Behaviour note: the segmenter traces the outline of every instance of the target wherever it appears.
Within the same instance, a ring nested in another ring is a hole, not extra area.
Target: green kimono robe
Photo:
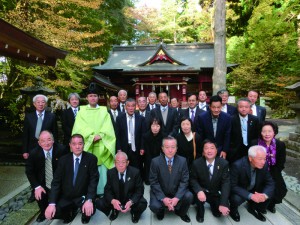
[[[88,105],[86,106],[80,106],[80,110],[77,114],[72,132],[72,134],[81,134],[84,138],[85,143],[84,150],[93,154],[97,157],[98,161],[98,165],[104,165],[108,169],[114,168],[114,161],[116,141],[114,130],[111,119],[106,107],[102,106],[97,106],[96,108],[92,108]],[[102,139],[94,143],[93,140],[96,135],[100,135]]]

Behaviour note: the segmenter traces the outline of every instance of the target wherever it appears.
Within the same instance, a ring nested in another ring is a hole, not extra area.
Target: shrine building
[[[199,90],[205,90],[208,96],[212,96],[212,79],[214,64],[214,47],[213,43],[194,43],[192,44],[170,44],[148,45],[126,46],[114,46],[106,63],[93,67],[94,73],[94,81],[106,89],[115,92],[120,89],[124,89],[128,91],[128,96],[133,97],[148,96],[149,92],[153,91],[157,93],[165,91],[171,99],[175,97],[180,101],[187,101],[186,95],[190,92],[199,92]],[[227,64],[227,72],[231,67],[235,66],[235,64]]]

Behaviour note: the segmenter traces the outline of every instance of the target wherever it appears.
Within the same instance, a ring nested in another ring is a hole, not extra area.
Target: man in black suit
[[[51,184],[53,177],[53,175],[57,167],[57,163],[59,158],[66,153],[65,148],[61,145],[54,143],[54,139],[52,134],[48,131],[42,131],[40,134],[38,143],[39,145],[38,147],[32,150],[26,163],[25,172],[32,188],[34,191],[34,195],[40,209],[40,213],[36,220],[37,222],[41,222],[45,220],[45,211],[48,205],[48,201],[49,193],[51,189]]]
[[[166,93],[165,92],[161,92],[160,94],[159,92],[159,100],[160,104],[161,104],[159,108],[154,108],[156,109],[151,110],[151,117],[156,117],[163,121],[162,128],[162,130],[165,134],[173,136],[176,136],[179,130],[178,115],[176,110],[168,106],[168,97]]]
[[[159,108],[160,106],[160,105],[156,103],[157,99],[157,96],[155,92],[150,92],[148,95],[148,101],[149,101],[146,109],[147,111],[151,111],[152,109]]]
[[[230,149],[227,159],[231,163],[247,155],[248,150],[252,141],[258,138],[259,130],[259,122],[257,117],[249,114],[251,109],[250,107],[251,103],[248,98],[240,98],[237,103],[238,107],[238,113],[231,117],[231,128]]]
[[[183,117],[190,118],[192,121],[192,131],[196,131],[197,126],[199,117],[199,115],[206,112],[198,107],[197,98],[196,94],[189,93],[187,96],[188,98],[188,106],[190,106],[186,109],[182,110],[182,114],[181,117]]]
[[[227,152],[229,151],[230,147],[231,122],[231,116],[221,111],[222,105],[222,98],[217,95],[211,97],[209,106],[210,110],[201,114],[198,118],[198,122],[196,126],[196,130],[199,134],[202,142],[203,140],[208,139],[216,143],[218,151],[218,156],[222,157],[226,159]]]
[[[64,134],[64,142],[63,140],[64,145],[69,146],[69,142],[71,137],[72,131],[77,113],[78,113],[79,109],[80,96],[76,93],[70,93],[68,97],[68,102],[70,103],[70,107],[62,112],[62,127]]]
[[[24,123],[23,136],[23,158],[26,159],[28,158],[31,151],[38,146],[38,138],[41,131],[46,130],[50,131],[54,135],[54,140],[57,141],[57,126],[55,114],[45,111],[48,99],[46,96],[40,94],[33,97],[33,104],[36,110],[32,112],[25,115]]]
[[[179,216],[182,220],[186,222],[190,222],[190,217],[186,214],[193,200],[193,195],[188,189],[189,176],[189,172],[187,164],[186,159],[176,154],[177,148],[177,142],[175,138],[168,136],[163,139],[162,145],[162,149],[164,153],[157,157],[153,158],[151,163],[150,170],[149,180],[150,184],[150,203],[149,207],[152,212],[156,214],[158,220],[162,220],[164,217],[164,211],[166,207],[170,211],[175,211],[175,214]]]
[[[47,104],[48,98],[44,95],[39,94],[33,97],[33,104],[36,110],[33,112],[25,114],[23,133],[23,141],[22,145],[23,159],[27,160],[31,152],[34,148],[38,147],[38,138],[41,131],[46,130],[50,131],[53,135],[55,141],[57,141],[57,127],[56,116],[52,113],[45,110]],[[35,201],[34,192],[33,190],[28,202],[32,202]]]
[[[251,102],[251,106],[252,114],[253,115],[258,117],[260,123],[264,122],[265,121],[266,113],[266,108],[255,104],[258,98],[258,92],[253,90],[250,90],[248,93],[248,98]]]
[[[84,147],[84,139],[82,135],[78,134],[74,134],[71,138],[70,143],[70,148],[72,152],[60,158],[57,168],[52,181],[49,202],[49,204],[45,212],[45,217],[48,219],[59,218],[63,218],[65,223],[70,223],[76,215],[77,209],[80,208],[82,212],[81,222],[85,224],[88,223],[92,215],[95,211],[93,201],[96,196],[96,192],[99,178],[99,174],[97,166],[97,158],[93,154],[83,151]]]
[[[268,166],[266,162],[266,150],[264,147],[256,145],[251,147],[248,152],[248,156],[246,156],[240,159],[233,164],[230,171],[231,185],[230,206],[230,215],[236,222],[240,221],[240,216],[238,210],[238,206],[242,204],[243,202],[248,201],[248,212],[255,216],[258,219],[262,221],[266,221],[266,219],[263,215],[266,211],[266,209],[269,203],[269,199],[273,196],[275,185],[273,180],[268,170]]]
[[[204,141],[203,152],[204,157],[195,160],[192,165],[190,179],[190,185],[195,195],[197,210],[196,220],[201,223],[204,221],[204,203],[207,202],[209,203],[211,207],[212,213],[215,217],[226,216],[229,214],[229,201],[228,201],[230,190],[230,186],[229,169],[228,162],[222,158],[217,157],[217,148],[215,143],[207,139]]]
[[[209,110],[209,106],[206,101],[207,101],[207,96],[205,91],[204,90],[200,90],[198,96],[198,101],[199,101],[198,105],[199,109],[201,109],[205,111],[208,111]]]
[[[118,97],[119,105],[117,107],[118,111],[125,113],[126,112],[125,105],[127,98],[127,91],[122,89],[122,91],[121,89],[118,93]]]
[[[119,106],[118,100],[116,96],[110,96],[109,101],[109,106],[108,113],[110,114],[112,123],[114,128],[116,134],[116,118],[121,114],[123,113],[118,110],[118,104]]]
[[[138,109],[136,112],[137,113],[144,117],[145,119],[145,126],[146,130],[150,129],[150,117],[151,119],[150,111],[148,111],[146,110],[147,106],[147,102],[146,97],[139,97],[137,101]]]
[[[237,114],[237,110],[236,107],[232,106],[228,104],[229,94],[230,93],[226,90],[221,90],[217,92],[217,96],[218,94],[222,99],[222,111],[226,113],[227,113],[232,116],[236,114]]]
[[[147,207],[147,201],[143,196],[144,192],[144,188],[141,177],[139,171],[135,167],[128,166],[129,162],[126,153],[122,152],[117,152],[115,159],[115,168],[108,170],[107,175],[108,178],[104,193],[104,197],[96,201],[96,207],[108,216],[112,210],[109,220],[115,220],[118,216],[119,212],[125,213],[131,210],[131,216],[133,224],[139,221],[141,215]]]
[[[139,169],[140,171],[142,168],[141,157],[140,153],[143,152],[142,134],[145,132],[145,118],[137,113],[135,111],[136,103],[134,99],[128,98],[125,105],[126,113],[119,115],[116,122],[117,126],[116,133],[116,141],[117,151],[121,151],[125,152],[128,156],[130,165]]]

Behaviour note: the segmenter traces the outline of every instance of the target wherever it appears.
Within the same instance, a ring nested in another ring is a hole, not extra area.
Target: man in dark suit
[[[115,168],[108,170],[107,175],[108,178],[104,193],[104,197],[96,201],[96,207],[108,216],[112,210],[112,212],[109,219],[114,221],[117,217],[119,212],[125,213],[131,210],[131,216],[133,224],[139,221],[141,215],[147,207],[147,201],[143,196],[144,192],[144,188],[141,177],[139,171],[135,167],[128,166],[129,162],[126,153],[122,152],[117,152],[115,159]]]
[[[76,93],[70,93],[68,97],[68,102],[69,102],[71,106],[67,109],[63,111],[62,116],[62,127],[64,134],[64,142],[63,140],[64,145],[69,146],[69,142],[71,137],[72,131],[77,113],[78,113],[79,109],[80,96]]]
[[[116,118],[121,114],[123,113],[119,111],[121,110],[118,110],[118,104],[119,106],[118,100],[116,96],[110,96],[109,101],[109,106],[108,113],[110,114],[112,123],[115,131],[116,133]]]
[[[65,223],[70,223],[76,215],[77,209],[81,208],[82,213],[81,222],[85,224],[88,223],[92,215],[95,211],[93,204],[93,200],[95,199],[96,195],[97,186],[99,178],[99,174],[97,166],[97,159],[93,154],[83,151],[84,147],[84,138],[79,134],[75,134],[71,136],[70,144],[70,148],[72,152],[60,158],[57,168],[52,181],[49,202],[49,204],[45,212],[45,217],[48,219],[59,218],[63,218]]]
[[[128,156],[130,165],[137,168],[141,171],[142,165],[140,152],[143,151],[142,135],[145,131],[145,121],[144,123],[145,118],[137,113],[133,113],[135,112],[136,103],[134,99],[128,98],[125,105],[126,113],[121,115],[117,117],[116,142],[117,150],[125,152]]]
[[[156,214],[158,220],[162,220],[164,217],[164,211],[166,207],[170,211],[175,211],[175,214],[179,216],[182,220],[186,222],[190,222],[190,217],[186,214],[193,200],[193,195],[188,189],[189,176],[189,172],[187,164],[186,159],[176,154],[177,148],[177,142],[175,138],[169,136],[164,138],[162,144],[162,149],[164,153],[159,156],[154,158],[151,163],[149,179],[150,185],[150,204],[149,206],[152,212]]]
[[[222,111],[226,113],[227,113],[232,116],[236,114],[237,114],[237,110],[236,107],[232,106],[228,104],[229,94],[230,93],[226,90],[221,90],[217,92],[217,96],[218,94],[222,99]]]
[[[145,119],[145,129],[148,130],[150,129],[150,120],[151,118],[150,111],[146,111],[147,103],[146,97],[139,97],[137,101],[138,109],[136,112],[137,113],[144,117]]]
[[[161,92],[160,94],[159,92],[159,100],[160,104],[161,104],[159,108],[154,108],[156,109],[151,110],[151,117],[156,117],[163,121],[162,128],[162,130],[165,134],[173,136],[176,136],[179,130],[178,117],[177,111],[174,109],[170,107],[168,107],[168,97],[166,93],[165,92]]]
[[[258,92],[253,90],[250,90],[248,93],[248,98],[251,102],[251,106],[252,114],[253,115],[258,117],[260,123],[264,122],[265,121],[266,113],[266,108],[255,104],[258,98]]]
[[[208,111],[209,110],[209,106],[206,101],[207,101],[207,96],[205,91],[204,90],[200,90],[198,96],[198,101],[199,101],[198,105],[199,109],[201,109],[205,111]]]
[[[118,96],[119,104],[117,107],[118,111],[125,113],[125,105],[127,98],[127,91],[125,90],[121,90],[118,92]]]
[[[210,110],[201,114],[198,119],[198,122],[196,126],[196,130],[199,134],[201,139],[201,144],[203,140],[208,139],[216,143],[218,151],[218,156],[222,157],[226,160],[226,155],[230,148],[230,143],[231,121],[231,116],[221,111],[222,103],[222,98],[217,95],[211,97],[210,102]]]
[[[33,97],[33,104],[36,110],[33,112],[25,114],[23,133],[23,141],[22,145],[23,159],[27,160],[31,152],[34,148],[38,147],[38,138],[41,131],[46,130],[50,131],[53,135],[56,142],[57,140],[57,129],[56,116],[52,113],[45,110],[47,104],[48,98],[45,96],[39,94]],[[35,201],[34,192],[33,190],[32,193],[28,201],[29,202]]]
[[[248,150],[251,142],[258,138],[259,130],[259,122],[257,117],[249,114],[251,109],[250,107],[251,103],[248,98],[240,98],[237,103],[238,107],[238,113],[231,117],[231,126],[230,151],[227,153],[229,154],[227,158],[230,163],[231,163],[247,155]]]
[[[198,107],[197,98],[196,94],[189,93],[187,96],[188,98],[188,106],[190,106],[186,109],[182,110],[182,113],[181,118],[183,117],[190,118],[192,121],[192,131],[196,131],[197,126],[199,117],[199,115],[206,112]]]
[[[267,207],[269,203],[269,199],[273,196],[275,185],[273,180],[268,170],[268,166],[266,163],[266,150],[264,147],[256,145],[251,147],[248,152],[248,156],[246,156],[240,159],[233,164],[230,171],[231,185],[230,206],[230,215],[236,222],[240,221],[240,216],[238,210],[238,206],[242,204],[243,202],[248,201],[248,212],[255,216],[258,219],[262,221],[266,221],[266,219],[262,213],[265,213]]]
[[[146,109],[147,111],[151,111],[152,109],[159,108],[160,106],[160,105],[156,103],[157,99],[157,96],[155,92],[150,92],[148,95],[148,101],[149,101],[147,106]]]
[[[27,161],[25,170],[26,174],[31,186],[34,191],[34,195],[40,209],[40,213],[36,220],[37,222],[41,222],[45,220],[45,211],[48,205],[48,201],[49,193],[51,189],[51,184],[53,177],[53,175],[57,167],[57,163],[59,158],[66,153],[65,148],[61,145],[54,143],[54,139],[52,134],[48,131],[42,131],[40,134],[38,143],[39,145],[38,147],[32,150]]]
[[[25,115],[24,123],[23,136],[23,158],[26,159],[28,158],[31,151],[38,146],[38,138],[41,131],[46,130],[50,131],[53,135],[56,142],[57,140],[57,126],[55,114],[45,111],[48,99],[45,95],[36,95],[33,99],[33,104],[36,110],[32,112]]]
[[[226,216],[229,214],[229,201],[228,201],[230,190],[230,186],[229,169],[228,162],[222,158],[217,157],[217,148],[215,143],[207,139],[204,142],[203,153],[204,157],[195,160],[192,165],[190,179],[190,185],[195,195],[197,210],[196,220],[201,223],[204,221],[204,203],[207,202],[209,203],[211,207],[212,213],[215,217]]]

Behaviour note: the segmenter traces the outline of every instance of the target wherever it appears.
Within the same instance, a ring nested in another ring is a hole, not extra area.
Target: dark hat
[[[91,94],[95,94],[99,95],[100,93],[100,88],[97,83],[92,82],[92,83],[89,84],[89,85],[85,90],[86,95]]]

